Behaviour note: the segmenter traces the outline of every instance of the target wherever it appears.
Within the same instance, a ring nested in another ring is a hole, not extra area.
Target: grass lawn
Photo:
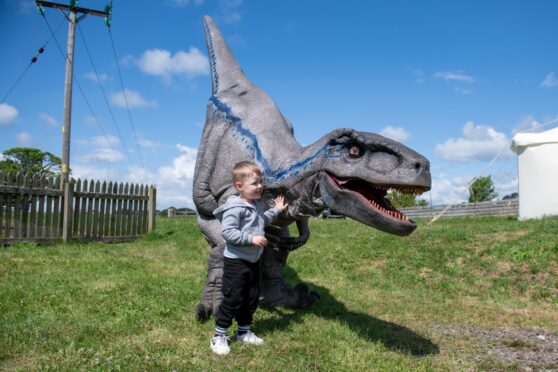
[[[258,309],[253,330],[266,341],[263,346],[253,347],[233,343],[231,354],[223,357],[214,356],[208,348],[214,322],[199,323],[194,320],[194,310],[204,285],[208,247],[193,218],[159,218],[157,231],[146,238],[133,243],[115,244],[80,244],[41,246],[29,244],[0,248],[0,370],[50,369],[173,370],[283,370],[296,371],[319,370],[508,370],[528,367],[558,369],[558,362],[552,357],[558,353],[558,217],[521,223],[506,217],[444,219],[430,226],[423,220],[415,233],[405,238],[395,237],[369,228],[352,220],[311,220],[311,237],[308,244],[291,254],[285,276],[292,283],[304,281],[321,295],[321,300],[306,310],[276,308]]]

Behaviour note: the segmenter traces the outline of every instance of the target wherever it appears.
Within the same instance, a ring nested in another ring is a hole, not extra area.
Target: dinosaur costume
[[[300,145],[294,137],[292,126],[266,93],[247,79],[211,18],[206,16],[204,22],[212,82],[212,95],[208,102],[206,120],[198,153],[194,178],[193,198],[198,212],[198,222],[201,230],[212,248],[208,261],[207,279],[200,303],[196,306],[196,317],[200,320],[206,319],[215,311],[221,300],[221,284],[224,242],[219,221],[213,216],[213,211],[231,195],[236,194],[231,177],[232,168],[239,161],[250,160],[261,166],[265,187],[261,202],[270,208],[276,195],[284,194],[289,207],[266,232],[269,243],[262,258],[262,304],[295,307],[306,307],[320,297],[303,283],[292,288],[283,279],[283,269],[290,251],[302,246],[309,239],[308,217],[319,215],[324,208],[328,207],[343,215],[380,230],[401,236],[408,235],[416,228],[416,224],[394,208],[385,197],[389,188],[405,193],[419,194],[430,189],[431,179],[428,159],[399,143],[379,135],[345,128],[332,131],[313,144],[305,147]],[[291,237],[287,226],[294,222],[298,225],[299,237]]]

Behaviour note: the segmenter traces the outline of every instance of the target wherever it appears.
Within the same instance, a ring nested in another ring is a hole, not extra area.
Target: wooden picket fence
[[[80,180],[62,183],[60,178],[48,178],[19,173],[0,174],[0,246],[25,241],[41,243],[61,241],[92,241],[117,242],[133,240],[155,229],[156,188],[153,186],[123,183]]]

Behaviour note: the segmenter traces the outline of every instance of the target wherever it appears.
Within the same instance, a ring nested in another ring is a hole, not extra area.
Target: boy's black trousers
[[[233,319],[236,319],[238,325],[251,325],[254,312],[255,312],[259,301],[261,269],[260,260],[254,263],[239,259],[233,259],[224,257],[224,270],[222,278],[222,289],[223,299],[215,314],[216,322],[216,326],[224,328],[229,328],[232,324]]]

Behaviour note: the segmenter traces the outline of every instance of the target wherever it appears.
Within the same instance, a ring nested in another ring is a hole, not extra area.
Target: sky
[[[432,190],[421,197],[434,204],[460,203],[468,199],[468,184],[474,177],[491,175],[500,198],[517,191],[517,157],[508,147],[517,131],[551,129],[558,126],[558,30],[556,26],[557,0],[431,1],[335,1],[176,0],[146,1],[114,0],[110,33],[101,17],[88,16],[81,20],[76,31],[70,162],[73,177],[156,184],[158,189],[158,207],[192,207],[192,184],[197,150],[202,133],[211,86],[202,17],[207,14],[213,18],[249,79],[266,91],[293,125],[296,139],[306,146],[330,131],[344,126],[396,139],[431,160]],[[0,152],[15,146],[35,147],[61,156],[67,23],[60,11],[47,7],[43,18],[31,0],[0,0],[0,98]],[[97,0],[80,0],[81,7],[103,10],[106,2]],[[31,57],[38,56],[38,61],[30,65]],[[37,50],[46,44],[43,54]]]

